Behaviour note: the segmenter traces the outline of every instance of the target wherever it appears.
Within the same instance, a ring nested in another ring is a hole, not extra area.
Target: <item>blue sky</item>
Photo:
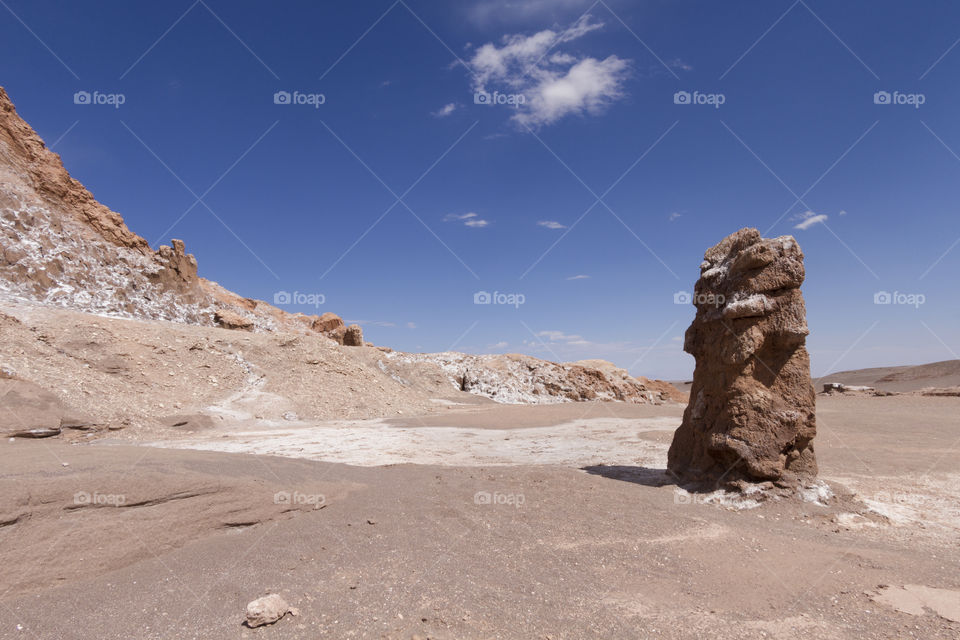
[[[364,324],[367,337],[379,344],[415,351],[523,352],[551,359],[605,358],[638,374],[681,379],[692,373],[693,359],[681,351],[681,337],[693,316],[693,306],[674,303],[675,293],[692,290],[704,250],[738,228],[754,225],[767,235],[795,234],[807,257],[806,295],[814,372],[956,358],[960,348],[956,275],[960,260],[960,120],[955,116],[960,98],[960,6],[951,1],[830,3],[820,0],[726,3],[610,0],[289,2],[197,1],[154,3],[2,0],[0,8],[0,79],[25,119],[61,154],[70,172],[155,246],[179,236],[199,261],[201,274],[245,295],[272,301],[278,291],[323,295],[323,306],[288,305],[289,311],[332,311]],[[480,291],[498,292],[500,304],[473,304]],[[881,291],[900,294],[888,305],[873,302]]]

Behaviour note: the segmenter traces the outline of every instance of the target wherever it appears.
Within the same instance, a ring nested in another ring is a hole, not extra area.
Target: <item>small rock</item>
[[[291,411],[286,411],[282,416],[283,419],[289,421],[296,421],[298,418],[297,414]]]
[[[215,312],[214,319],[217,324],[222,327],[228,329],[237,330],[252,331],[254,327],[253,321],[239,313],[226,309],[220,309]]]
[[[295,616],[299,615],[299,611],[290,607],[284,599],[279,594],[269,594],[253,601],[248,604],[246,608],[246,623],[248,627],[253,628],[277,622],[288,613]]]

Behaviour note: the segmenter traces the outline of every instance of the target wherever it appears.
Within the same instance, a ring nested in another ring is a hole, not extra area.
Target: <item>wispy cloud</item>
[[[360,320],[346,319],[347,324],[355,324],[363,326],[372,326],[377,327],[392,328],[397,326],[395,322],[382,321],[378,321]]]
[[[480,218],[477,213],[473,212],[462,214],[447,214],[443,219],[444,222],[458,221],[462,222],[465,226],[473,228],[482,228],[490,225],[489,221]]]
[[[829,217],[825,214],[816,214],[812,211],[806,211],[799,217],[800,222],[794,226],[795,229],[806,230],[816,224],[825,222]]]
[[[569,342],[582,340],[581,336],[573,334],[565,334],[564,332],[555,330],[546,330],[536,333],[537,337],[546,338],[551,342]]]
[[[405,326],[409,329],[415,329],[417,328],[417,324],[414,322],[407,322]]]
[[[568,227],[559,222],[550,220],[546,220],[542,221],[538,221],[537,224],[540,226],[550,229],[557,229],[555,230],[564,229]]]
[[[565,279],[570,280],[581,280],[588,279],[591,277],[588,275],[575,275],[567,278]]]
[[[431,113],[431,115],[437,118],[441,118],[446,117],[452,114],[458,107],[457,103],[448,103],[440,109],[436,111]]]
[[[684,214],[682,214],[678,212],[671,212],[668,217],[669,221],[673,221],[677,219],[683,215]]]
[[[536,20],[542,23],[548,21],[559,13],[581,12],[590,6],[591,0],[480,0],[470,5],[468,13],[472,21],[481,25],[486,25],[492,22],[524,22]]]
[[[600,59],[562,51],[556,48],[603,28],[603,23],[594,21],[590,15],[585,15],[563,31],[545,30],[530,35],[509,34],[502,37],[500,45],[486,43],[475,50],[469,64],[474,75],[473,91],[487,93],[491,90],[523,95],[523,102],[517,105],[513,120],[522,126],[535,127],[551,124],[569,115],[599,114],[611,103],[623,97],[622,86],[628,74],[629,61],[613,55]]]

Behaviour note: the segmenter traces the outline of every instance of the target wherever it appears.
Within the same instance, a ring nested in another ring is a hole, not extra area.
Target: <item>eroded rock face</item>
[[[356,324],[352,324],[346,328],[343,341],[344,346],[364,346],[362,328]]]
[[[805,347],[807,328],[804,303],[800,288],[805,276],[802,251],[792,236],[764,240],[756,229],[747,228],[734,233],[706,252],[693,301],[698,313],[686,333],[684,349],[697,360],[689,404],[669,450],[668,469],[682,481],[712,485],[750,481],[783,480],[816,475],[817,467],[812,442],[815,435],[815,394],[809,371],[809,357]]]
[[[345,326],[344,321],[337,315],[331,312],[325,312],[324,314],[314,319],[311,326],[314,331],[325,333],[332,331]]]
[[[337,316],[328,313],[321,317],[291,314],[264,302],[243,297],[198,276],[197,258],[187,253],[183,241],[175,239],[153,251],[147,241],[129,229],[120,214],[99,203],[82,184],[70,176],[57,154],[48,149],[38,134],[17,113],[6,91],[0,86],[0,297],[10,297],[102,314],[173,321],[207,326],[215,324],[244,330],[263,331],[327,332],[344,324]]]
[[[246,317],[236,312],[225,309],[220,309],[215,312],[215,320],[218,325],[226,329],[237,330],[252,331],[254,327],[253,321]]]

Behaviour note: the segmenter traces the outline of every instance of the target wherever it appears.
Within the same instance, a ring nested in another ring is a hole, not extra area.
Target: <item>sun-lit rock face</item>
[[[689,405],[669,451],[668,468],[681,480],[707,484],[788,479],[816,475],[817,467],[812,442],[816,433],[815,399],[805,342],[808,332],[805,307],[800,287],[804,279],[803,253],[792,236],[764,240],[756,229],[748,228],[732,234],[706,252],[693,301],[698,313],[686,333],[684,349],[697,359]]]
[[[322,318],[288,313],[264,302],[245,298],[198,276],[197,259],[186,251],[184,242],[176,239],[154,251],[146,240],[129,229],[120,215],[98,202],[82,184],[70,176],[59,158],[18,114],[4,89],[0,86],[0,295],[93,313],[258,331],[285,330],[328,334],[331,328],[344,324],[335,314],[327,313]]]

